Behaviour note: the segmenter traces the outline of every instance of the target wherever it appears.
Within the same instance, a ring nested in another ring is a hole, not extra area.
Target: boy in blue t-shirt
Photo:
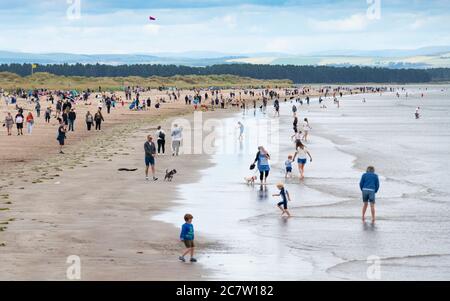
[[[193,216],[190,214],[185,214],[184,219],[186,223],[182,225],[181,229],[180,240],[183,241],[186,247],[186,251],[179,258],[180,261],[185,262],[185,260],[184,256],[190,253],[191,259],[190,257],[190,262],[197,262],[197,261],[194,257],[193,258],[195,245],[194,244],[194,228],[192,224]]]
[[[287,190],[285,190],[284,185],[281,183],[280,183],[276,185],[280,192],[279,194],[273,194],[274,198],[276,196],[280,196],[282,197],[282,201],[277,204],[277,206],[282,212],[281,216],[282,216],[286,213],[288,217],[291,217],[290,213],[289,213],[287,205],[288,201],[292,201],[291,200],[290,196]]]
[[[292,167],[293,157],[294,156],[290,155],[288,156],[288,160],[285,161],[285,177],[287,180],[287,178],[292,176]]]

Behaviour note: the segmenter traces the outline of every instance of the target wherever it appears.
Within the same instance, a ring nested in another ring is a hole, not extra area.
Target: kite
[[[156,17],[150,16],[149,17],[150,22],[151,21],[155,21],[156,19]]]

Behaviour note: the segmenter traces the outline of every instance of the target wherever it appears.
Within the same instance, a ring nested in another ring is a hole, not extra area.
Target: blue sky
[[[450,45],[450,0],[366,0],[336,1],[315,0],[248,0],[244,1],[230,0],[225,1],[211,0],[174,0],[168,1],[146,0],[114,0],[110,1],[90,0],[68,0],[80,2],[80,18],[68,7],[75,7],[67,0],[0,0],[0,50],[8,50],[28,52],[64,52],[94,54],[99,53],[146,53],[200,51],[212,51],[230,53],[283,52],[294,54],[303,54],[320,51],[350,49],[354,50],[407,49],[438,45]],[[366,2],[380,1],[380,19],[373,18],[372,6]],[[157,16],[157,22],[148,21],[148,15]]]

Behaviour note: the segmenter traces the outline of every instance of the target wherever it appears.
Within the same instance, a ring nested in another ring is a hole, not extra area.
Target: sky
[[[236,54],[270,52],[293,54],[308,54],[332,50],[348,50],[411,49],[430,46],[450,45],[450,0],[336,0],[332,1],[318,0],[242,0],[169,0],[163,1],[149,0],[0,0],[0,50],[40,53],[53,53],[57,52],[91,54],[156,53],[202,51]],[[149,21],[149,15],[157,17],[156,21]]]

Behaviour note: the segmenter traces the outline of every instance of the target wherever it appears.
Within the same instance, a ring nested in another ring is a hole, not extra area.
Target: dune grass
[[[207,76],[197,75],[162,77],[155,76],[146,78],[134,76],[126,77],[91,77],[69,76],[58,76],[53,74],[40,72],[26,77],[22,77],[14,73],[6,72],[0,72],[0,88],[10,90],[19,88],[30,89],[44,88],[53,90],[57,89],[66,90],[72,89],[81,90],[91,89],[96,90],[100,87],[105,90],[122,90],[124,86],[138,86],[155,88],[162,87],[175,87],[184,89],[214,87],[226,88],[275,87],[289,87],[293,85],[292,81],[288,80],[260,80],[247,77],[242,77],[231,75],[209,75]]]

